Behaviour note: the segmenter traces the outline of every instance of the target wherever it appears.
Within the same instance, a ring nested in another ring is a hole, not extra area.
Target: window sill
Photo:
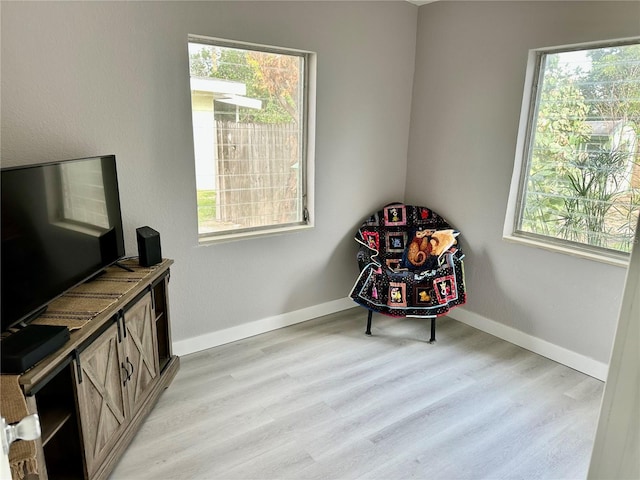
[[[559,253],[586,259],[620,267],[628,268],[629,262],[629,257],[622,253],[619,255],[613,254],[609,255],[593,251],[581,250],[567,246],[555,244],[514,234],[503,236],[503,240],[510,242]]]
[[[198,246],[206,246],[259,237],[272,236],[308,230],[314,228],[313,224],[309,224],[305,225],[299,225],[260,230],[237,232],[231,232],[218,235],[204,235],[198,237]]]

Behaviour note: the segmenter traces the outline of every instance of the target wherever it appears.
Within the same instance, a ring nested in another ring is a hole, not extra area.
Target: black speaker
[[[160,241],[160,236],[158,232],[148,226],[144,226],[136,229],[139,258],[140,265],[147,267],[155,265],[161,262],[162,260]]]

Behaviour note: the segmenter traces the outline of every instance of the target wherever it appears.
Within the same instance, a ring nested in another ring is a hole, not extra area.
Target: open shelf
[[[40,422],[44,457],[49,478],[84,479],[81,440],[74,391],[74,378],[71,363],[65,366],[42,387],[35,395]]]
[[[156,328],[158,354],[159,366],[161,373],[168,364],[171,358],[170,331],[169,317],[168,310],[167,289],[168,275],[153,287],[153,292]]]
[[[58,408],[55,407],[44,411],[40,414],[40,420],[42,433],[41,435],[44,447],[64,425],[70,418],[72,413],[68,409]]]
[[[72,480],[85,478],[83,466],[82,448],[77,423],[74,419],[63,423],[49,442],[43,448],[47,471],[49,479],[61,479]]]

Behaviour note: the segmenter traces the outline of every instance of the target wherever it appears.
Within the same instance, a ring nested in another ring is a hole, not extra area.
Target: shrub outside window
[[[586,252],[588,256],[624,259],[631,252],[640,203],[640,42],[636,39],[615,43],[531,52],[509,207],[504,236],[526,239],[570,252]]]
[[[230,238],[302,228],[311,226],[309,185],[313,161],[312,103],[310,99],[312,53],[262,46],[189,35],[189,68],[191,88],[199,236],[201,242],[218,238]]]

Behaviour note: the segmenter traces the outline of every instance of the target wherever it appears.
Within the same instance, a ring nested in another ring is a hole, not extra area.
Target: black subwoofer
[[[136,229],[139,258],[140,265],[147,267],[155,265],[161,262],[162,260],[160,241],[160,236],[158,232],[148,226],[144,226]]]

